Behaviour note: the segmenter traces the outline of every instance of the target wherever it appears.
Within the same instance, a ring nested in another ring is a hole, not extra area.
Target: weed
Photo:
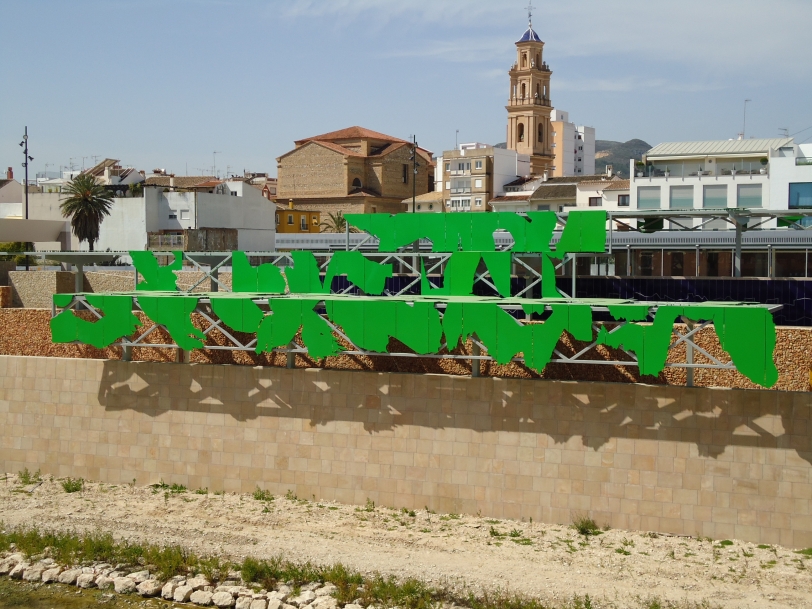
[[[770,545],[764,544],[760,544],[756,547],[759,549],[766,550],[772,550],[772,546]]]
[[[270,491],[261,489],[257,486],[255,490],[252,495],[255,500],[262,501],[273,501],[274,498]]]
[[[777,563],[776,559],[763,563],[760,565],[762,569],[770,569],[774,567]]]
[[[523,545],[528,546],[533,544],[532,540],[528,538],[522,537],[520,538],[511,538],[511,541],[519,545]]]
[[[753,553],[749,553],[743,550],[742,551],[742,555],[745,557],[753,557],[754,554]]]
[[[19,480],[20,484],[24,485],[28,485],[37,483],[41,481],[41,473],[39,469],[35,472],[31,473],[26,466],[23,470],[18,472]]]
[[[198,489],[194,491],[196,495],[197,494],[204,495],[208,495],[209,492],[207,487],[199,489]]]
[[[733,545],[733,541],[729,540],[721,540],[718,545],[721,547],[731,546]]]
[[[366,503],[364,509],[364,511],[369,512],[373,512],[375,509],[375,502],[368,498],[367,497]]]
[[[72,493],[82,491],[84,487],[84,480],[81,478],[67,478],[61,482],[62,487],[66,493]]]
[[[486,523],[491,524],[499,524],[500,521],[498,520],[493,519],[492,519],[485,520]]]
[[[616,548],[615,550],[615,554],[616,553],[627,556],[631,554],[631,552],[623,548]]]
[[[676,559],[675,552],[673,549],[667,554],[668,557],[672,559]]]
[[[458,514],[453,513],[449,514],[448,513],[448,518],[453,520],[457,520],[461,518],[462,517]]]
[[[285,498],[290,501],[298,501],[298,497],[294,494],[292,490],[289,489],[285,494]]]
[[[489,530],[489,535],[492,537],[500,538],[504,536],[504,533],[502,533],[496,529],[492,526],[491,526]]]
[[[594,519],[591,518],[584,515],[576,515],[573,520],[572,527],[580,534],[584,536],[597,535],[601,533],[600,527],[597,524]]]
[[[176,494],[184,493],[188,490],[185,485],[174,483],[170,485],[166,483],[161,479],[160,483],[150,485],[153,490],[153,494],[160,490],[164,491],[166,496],[167,493]]]
[[[624,537],[621,541],[621,544],[625,547],[633,546],[635,545],[633,540],[630,540]]]
[[[415,518],[417,513],[413,510],[409,510],[405,508],[402,508],[401,512],[410,517]]]
[[[805,549],[796,551],[795,553],[798,554],[806,556],[812,556],[812,548],[807,548]]]
[[[510,531],[509,536],[513,538],[519,538],[523,537],[522,531],[519,530],[514,528]]]

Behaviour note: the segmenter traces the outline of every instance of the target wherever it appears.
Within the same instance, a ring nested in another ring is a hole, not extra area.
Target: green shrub
[[[600,528],[597,524],[594,519],[584,515],[576,515],[573,520],[572,527],[580,534],[584,536],[597,535],[601,534],[602,532]]]
[[[62,487],[66,493],[73,493],[78,492],[83,490],[84,486],[84,480],[81,478],[67,478],[61,482]]]
[[[260,501],[274,501],[274,496],[269,492],[271,491],[260,489],[257,485],[257,487],[253,493],[253,499]]]
[[[39,469],[35,472],[31,473],[26,466],[22,471],[18,471],[19,482],[24,485],[28,485],[40,482],[41,478],[41,473]]]

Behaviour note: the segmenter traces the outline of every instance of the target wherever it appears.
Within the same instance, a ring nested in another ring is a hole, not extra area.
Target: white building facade
[[[595,128],[581,125],[570,122],[568,112],[554,109],[551,118],[553,141],[554,164],[552,172],[552,177],[591,175],[595,174]]]

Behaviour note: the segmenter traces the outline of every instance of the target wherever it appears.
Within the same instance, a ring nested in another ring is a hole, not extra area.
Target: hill
[[[646,142],[639,139],[633,139],[626,142],[621,142],[605,140],[596,140],[596,154],[595,169],[596,173],[604,173],[607,164],[611,164],[615,173],[623,177],[629,177],[629,160],[632,159],[638,160],[646,152],[653,147]]]

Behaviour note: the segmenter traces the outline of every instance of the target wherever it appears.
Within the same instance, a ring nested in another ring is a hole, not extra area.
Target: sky
[[[22,174],[21,136],[27,124],[30,137],[31,173],[63,167],[90,167],[96,159],[115,158],[139,169],[163,168],[179,175],[221,174],[249,171],[276,173],[276,158],[293,148],[293,141],[355,124],[407,140],[415,134],[420,145],[439,154],[460,142],[505,142],[508,70],[516,58],[515,44],[527,27],[527,0],[4,0],[0,5],[0,169],[13,165],[16,177]],[[786,128],[800,142],[812,137],[812,64],[805,45],[812,27],[811,0],[682,0],[678,2],[626,0],[534,1],[533,26],[545,43],[544,58],[552,69],[551,96],[553,106],[569,112],[571,121],[596,128],[596,138],[623,141],[638,137],[653,145],[665,141],[735,138],[742,129],[747,98],[746,137],[777,137]]]

